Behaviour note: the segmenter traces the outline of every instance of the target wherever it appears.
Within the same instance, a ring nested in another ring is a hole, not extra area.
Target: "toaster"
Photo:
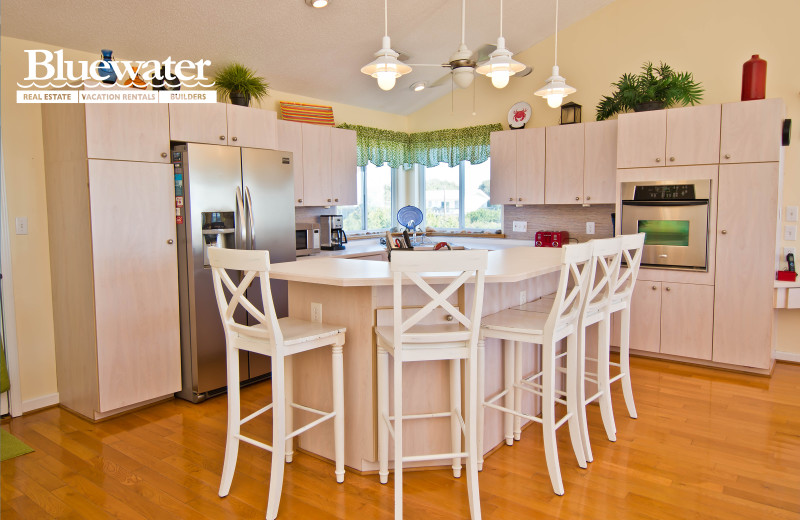
[[[562,247],[563,244],[568,243],[569,239],[569,233],[566,231],[538,231],[535,235],[535,247]]]

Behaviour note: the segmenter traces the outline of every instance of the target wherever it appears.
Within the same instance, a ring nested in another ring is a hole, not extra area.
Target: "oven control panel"
[[[695,200],[695,184],[664,184],[662,185],[639,185],[635,187],[633,200],[638,201],[657,201],[680,200]]]

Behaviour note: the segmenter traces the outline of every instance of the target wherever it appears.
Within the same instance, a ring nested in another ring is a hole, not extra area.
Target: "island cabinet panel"
[[[584,123],[584,167],[583,190],[584,202],[588,204],[613,204],[615,200],[615,185],[617,158],[617,132],[618,122],[613,120]]]
[[[84,105],[85,111],[85,123],[86,153],[89,158],[165,163],[170,163],[169,132],[169,117],[167,104],[113,103],[88,103]]]
[[[780,162],[782,125],[785,114],[785,106],[781,98],[722,104],[721,140],[719,154],[719,162],[723,164],[751,162]]]
[[[720,166],[716,258],[716,290],[714,302],[714,314],[713,361],[765,369],[770,367],[773,338],[773,298],[776,261],[780,163],[746,163]]]
[[[354,130],[331,128],[331,192],[333,196],[333,205],[354,205],[358,203],[357,198],[357,135]]]
[[[545,204],[579,204],[583,202],[584,164],[584,124],[576,124],[546,127],[546,134]]]
[[[174,141],[224,145],[228,144],[227,112],[225,103],[175,103],[169,105],[169,137]]]
[[[331,136],[330,127],[310,124],[302,124],[304,183],[304,206],[329,206],[333,204],[333,198],[331,194]]]
[[[229,104],[226,104],[227,122],[228,144],[235,146],[266,149],[277,149],[277,112]]]
[[[714,286],[663,282],[661,296],[661,338],[660,353],[704,360],[711,360],[712,354],[713,311]]]
[[[719,156],[721,104],[690,107],[684,107],[667,110],[666,161],[667,166],[682,165],[716,164]]]
[[[277,120],[277,149],[292,152],[293,156],[293,167],[295,202],[295,206],[304,206],[304,175],[303,152],[302,124],[297,122]]]
[[[665,165],[666,115],[666,110],[654,110],[656,111],[620,114],[618,120],[617,168],[623,168],[652,167]]]

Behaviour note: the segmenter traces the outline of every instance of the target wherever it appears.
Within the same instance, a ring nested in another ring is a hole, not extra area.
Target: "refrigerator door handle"
[[[245,201],[245,207],[248,220],[247,233],[249,240],[249,244],[245,246],[248,249],[255,250],[255,220],[253,214],[253,206],[249,188],[246,186],[244,191]]]
[[[241,188],[237,186],[236,191],[236,199],[235,224],[235,249],[246,249],[246,245],[245,224],[243,220],[245,214],[244,209],[244,205]]]

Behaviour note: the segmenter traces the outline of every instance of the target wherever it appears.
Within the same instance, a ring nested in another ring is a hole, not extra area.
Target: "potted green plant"
[[[677,105],[693,105],[699,102],[702,98],[704,91],[700,83],[694,81],[692,73],[686,72],[676,72],[668,65],[662,62],[658,67],[647,61],[642,67],[642,72],[638,74],[624,73],[617,82],[611,84],[618,89],[610,96],[603,96],[597,107],[597,121],[607,119],[615,114],[632,110],[637,111],[654,110],[666,108]]]
[[[265,81],[263,77],[257,76],[253,70],[239,63],[234,62],[226,66],[217,72],[214,76],[215,85],[219,98],[223,101],[230,100],[231,103],[242,106],[249,106],[251,98],[257,101],[268,95],[270,85]]]

